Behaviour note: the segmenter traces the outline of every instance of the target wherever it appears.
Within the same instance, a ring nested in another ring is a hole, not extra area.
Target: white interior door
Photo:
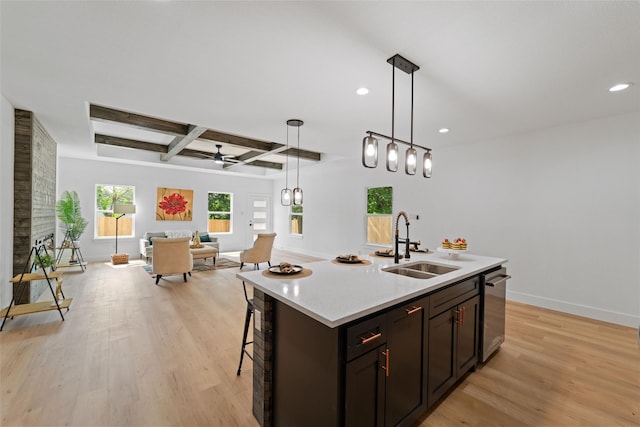
[[[254,241],[259,233],[269,233],[272,229],[271,206],[271,195],[254,194],[250,194],[248,200],[249,205],[247,211],[249,212],[247,236],[247,247],[252,247]]]

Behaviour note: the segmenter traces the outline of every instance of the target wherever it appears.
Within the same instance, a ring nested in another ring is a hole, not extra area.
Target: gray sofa
[[[159,232],[146,232],[139,241],[140,258],[145,258],[148,262],[151,257],[152,259],[153,245],[153,239],[157,238],[178,237],[189,237],[192,239],[195,233],[189,230],[169,230],[171,231]],[[216,237],[212,237],[207,231],[199,231],[199,235],[202,245],[219,250],[219,244]]]

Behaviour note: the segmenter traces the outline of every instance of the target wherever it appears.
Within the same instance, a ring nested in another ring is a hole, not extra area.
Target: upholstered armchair
[[[185,237],[181,238],[169,238],[155,239],[153,243],[152,271],[156,276],[156,286],[163,275],[170,274],[182,273],[185,283],[187,280],[187,273],[190,277],[193,266],[193,259],[189,245],[190,237]]]
[[[267,262],[269,266],[271,266],[270,262],[272,249],[276,233],[262,233],[257,235],[257,237],[252,248],[244,250],[240,253],[240,263],[241,261],[240,269],[242,269],[245,263],[250,263],[255,265],[256,269],[259,269],[259,263]]]

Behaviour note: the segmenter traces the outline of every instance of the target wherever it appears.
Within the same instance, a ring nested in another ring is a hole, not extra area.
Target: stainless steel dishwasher
[[[497,350],[504,341],[505,337],[505,313],[506,281],[512,277],[507,274],[506,268],[502,267],[482,275],[481,280],[481,293],[482,303],[484,308],[482,312],[481,323],[480,356],[482,363],[486,362],[491,355]]]

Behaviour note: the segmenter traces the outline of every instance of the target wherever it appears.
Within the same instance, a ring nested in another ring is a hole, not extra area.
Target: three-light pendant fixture
[[[300,127],[305,123],[301,120],[297,119],[291,119],[286,121],[287,127],[287,134],[286,143],[287,147],[286,152],[286,175],[285,187],[281,192],[281,204],[284,206],[290,206],[293,201],[293,205],[303,205],[303,191],[299,184],[299,162],[300,140]],[[288,174],[289,152],[289,127],[297,127],[297,173],[296,186],[292,191],[288,186]]]
[[[398,147],[397,143],[403,144],[409,146],[405,154],[405,172],[409,175],[415,175],[417,170],[418,158],[416,147],[425,150],[423,157],[423,176],[431,179],[432,163],[431,149],[417,144],[413,144],[413,75],[415,71],[420,70],[418,66],[397,53],[386,61],[392,65],[392,124],[391,137],[372,131],[367,131],[368,136],[363,139],[362,156],[362,162],[365,167],[369,168],[373,168],[377,167],[378,159],[378,141],[376,137],[384,138],[390,140],[386,150],[386,167],[388,171],[395,172],[398,170],[399,156]],[[410,142],[408,142],[395,138],[395,71],[396,67],[406,73],[411,75],[411,137]]]

